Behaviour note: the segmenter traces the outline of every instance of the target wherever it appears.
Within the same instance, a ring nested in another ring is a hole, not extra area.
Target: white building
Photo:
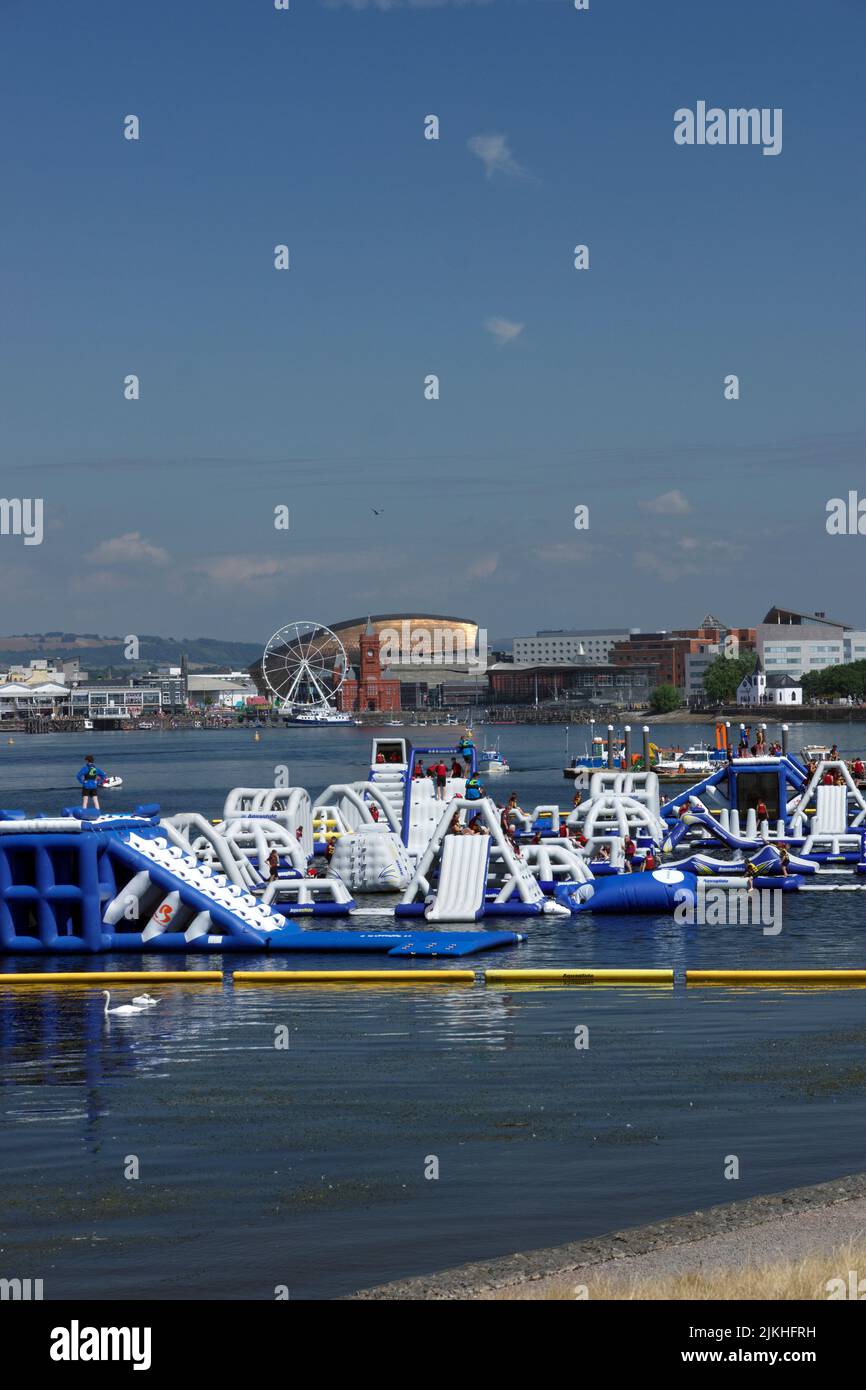
[[[199,706],[212,705],[222,708],[242,708],[247,702],[259,693],[252,679],[247,672],[227,672],[211,674],[196,674],[188,676],[188,693],[190,705]]]
[[[32,686],[41,685],[47,682],[64,685],[71,685],[87,677],[87,673],[81,671],[79,659],[58,662],[52,659],[41,658],[33,659],[27,664],[14,664],[9,666],[6,672],[6,678],[9,682]]]
[[[585,657],[588,661],[600,664],[607,663],[611,649],[616,642],[623,641],[640,629],[625,629],[607,630],[586,629],[562,631],[542,630],[533,637],[516,637],[512,639],[514,663],[544,663],[554,661],[574,661]]]
[[[784,706],[803,705],[803,688],[790,675],[777,673],[766,675],[759,656],[754,672],[742,680],[737,691],[737,704],[747,706],[770,704]]]
[[[824,612],[808,614],[773,607],[756,630],[756,647],[767,676],[780,673],[798,679],[806,674],[833,666],[866,659],[866,632],[857,630],[843,623],[827,619]]]

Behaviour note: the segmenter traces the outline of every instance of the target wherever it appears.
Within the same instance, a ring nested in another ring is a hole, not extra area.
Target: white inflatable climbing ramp
[[[448,835],[443,839],[438,888],[434,902],[427,908],[424,915],[428,921],[473,922],[483,915],[491,841],[488,835]]]

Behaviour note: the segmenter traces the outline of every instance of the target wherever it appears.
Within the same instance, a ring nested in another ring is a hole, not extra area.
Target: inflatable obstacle
[[[350,893],[392,892],[405,890],[412,878],[413,870],[408,852],[401,839],[384,825],[369,824],[343,835],[337,840],[329,868],[329,875],[345,884]]]
[[[439,882],[435,898],[425,914],[428,921],[474,921],[483,915],[490,848],[490,835],[449,835],[443,840],[439,871]]]
[[[671,915],[675,909],[690,898],[693,903],[698,892],[696,874],[674,868],[663,868],[658,870],[611,876],[578,885],[558,886],[555,899],[575,914],[590,912],[606,914],[644,914]]]
[[[223,821],[220,827],[224,835],[233,821],[242,820],[248,834],[251,823],[261,820],[282,827],[285,836],[297,845],[306,858],[313,853],[312,810],[309,795],[305,789],[298,787],[281,788],[277,787],[256,788],[236,787],[229,792],[224,803]]]
[[[148,816],[101,816],[79,811],[76,816],[26,818],[15,813],[0,812],[0,952],[31,955],[80,952],[289,951],[376,951],[394,955],[457,956],[522,940],[514,932],[428,933],[305,930],[248,888],[170,840],[154,811]],[[312,880],[295,879],[298,888],[294,906],[315,910],[315,904],[301,904],[301,888]],[[347,890],[337,881],[327,882],[333,900]],[[350,898],[340,904],[340,911],[351,910]],[[238,863],[229,855],[227,862],[238,873]]]
[[[676,860],[670,867],[694,873],[699,876],[741,876],[746,874],[746,860],[735,861],[719,859],[697,853],[686,858]],[[780,854],[774,845],[767,843],[749,857],[749,862],[760,868],[762,877],[782,876],[782,863]],[[816,875],[818,867],[814,861],[795,854],[789,854],[788,867],[789,875]]]
[[[518,944],[526,938],[514,931],[466,931],[452,932],[399,930],[353,931],[296,930],[291,936],[284,934],[279,945],[280,953],[361,953],[383,953],[390,957],[457,958],[500,947]]]
[[[556,904],[547,901],[527,862],[517,854],[503,833],[496,809],[488,799],[469,801],[462,797],[448,802],[412,880],[395,911],[396,916],[424,915],[430,921],[473,922],[485,915],[525,915],[562,911]],[[455,834],[451,826],[465,818],[479,819],[484,830],[482,834]]]

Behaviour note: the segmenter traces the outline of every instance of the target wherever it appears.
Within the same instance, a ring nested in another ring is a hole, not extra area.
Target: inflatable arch
[[[227,822],[237,817],[248,819],[255,817],[263,817],[282,825],[300,845],[306,860],[313,855],[312,810],[309,793],[301,787],[279,788],[256,788],[236,787],[228,793],[223,810],[223,821]],[[300,828],[301,833],[299,839],[297,833]]]
[[[667,833],[667,828],[659,815],[642,802],[627,794],[610,792],[602,792],[590,800],[578,806],[569,818],[569,823],[580,826],[589,841],[616,834],[624,839],[631,835],[644,835],[659,844]]]
[[[390,829],[400,835],[400,821],[391,800],[384,793],[381,786],[369,781],[359,781],[354,783],[332,784],[323,791],[317,801],[317,809],[334,807],[348,830],[354,830],[361,826],[376,824],[369,808],[374,803]]]
[[[589,795],[591,800],[603,795],[626,796],[645,805],[653,816],[659,817],[660,813],[660,800],[658,775],[654,771],[638,772],[628,772],[604,770],[592,772],[589,782]]]

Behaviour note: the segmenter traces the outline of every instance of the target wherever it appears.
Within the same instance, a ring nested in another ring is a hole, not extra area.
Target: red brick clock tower
[[[359,669],[357,676],[351,669],[338,693],[340,710],[394,712],[401,711],[400,680],[394,677],[388,669],[383,670],[379,638],[369,618],[365,630],[361,636]]]

